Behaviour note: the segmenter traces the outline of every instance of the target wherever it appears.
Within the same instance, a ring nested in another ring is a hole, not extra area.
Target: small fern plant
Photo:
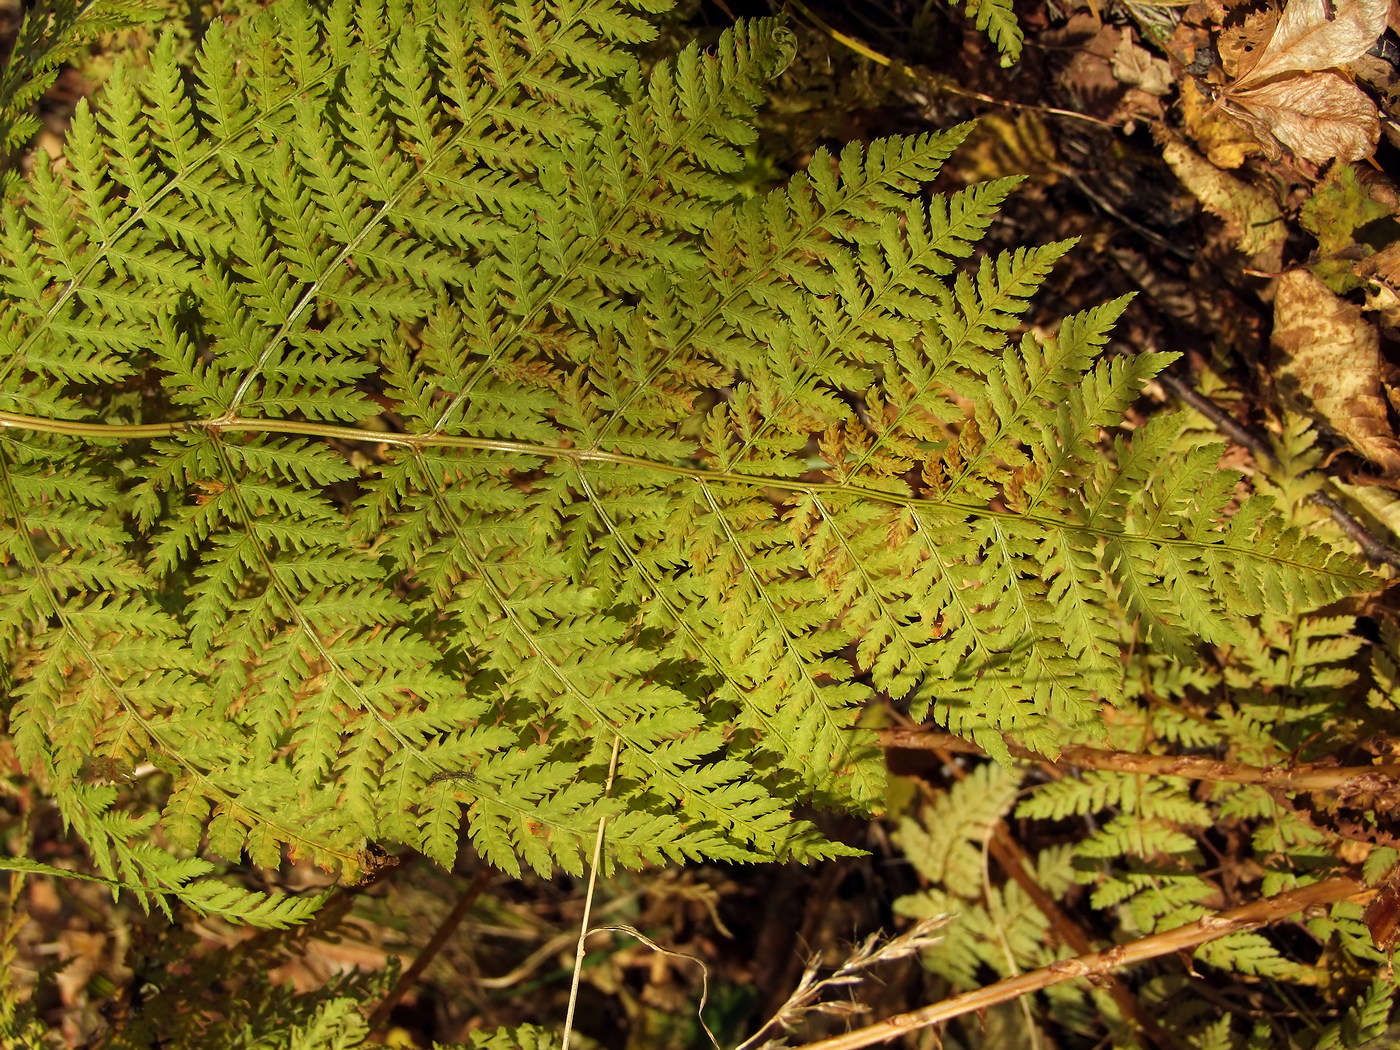
[[[792,50],[782,24],[757,20],[649,67],[637,56],[666,0],[277,1],[261,14],[209,28],[190,55],[168,35],[148,53],[120,58],[97,101],[79,105],[61,158],[14,182],[0,217],[0,617],[11,762],[42,785],[91,854],[95,875],[151,898],[268,926],[298,921],[315,902],[261,897],[218,881],[213,858],[275,866],[288,851],[356,877],[379,844],[453,862],[462,826],[479,854],[505,871],[579,869],[602,821],[609,864],[824,857],[849,851],[790,814],[799,802],[868,810],[882,800],[883,759],[860,714],[880,694],[1005,756],[1004,734],[1047,754],[1066,731],[1091,740],[1124,688],[1113,602],[1157,651],[1188,657],[1197,641],[1231,642],[1238,617],[1318,605],[1363,584],[1361,567],[1278,519],[1205,449],[1174,458],[1171,420],[1105,439],[1167,354],[1099,359],[1123,300],[1065,318],[1054,335],[1010,335],[1067,241],[968,261],[1014,178],[928,199],[923,189],[968,129],[820,152],[780,190],[746,198],[735,186],[756,109]]]
[[[1341,769],[1365,752],[1381,752],[1396,707],[1395,658],[1400,639],[1387,621],[1370,644],[1354,616],[1297,613],[1236,618],[1232,642],[1190,668],[1159,652],[1139,651],[1125,658],[1124,684],[1110,724],[1086,737],[1118,759],[1137,760],[1137,770],[1065,766],[1050,777],[984,760],[930,798],[919,814],[902,816],[894,837],[927,887],[894,901],[895,912],[915,917],[951,915],[938,946],[925,954],[926,965],[956,991],[968,989],[1079,954],[1064,932],[1075,920],[1054,916],[1024,888],[1027,881],[1122,944],[1186,925],[1243,898],[1274,895],[1351,871],[1376,886],[1395,864],[1392,793],[1362,774],[1323,790],[1283,779],[1272,784],[1229,782],[1223,770]],[[1293,930],[1236,930],[1194,948],[1191,972],[1167,968],[1134,976],[1136,996],[1158,1029],[1185,1046],[1225,1050],[1291,1048],[1352,1050],[1382,1045],[1396,991],[1360,903],[1345,900],[1306,914]],[[1275,494],[1277,509],[1290,526],[1315,532],[1332,524],[1309,498],[1326,480],[1315,470],[1323,456],[1304,417],[1286,417],[1272,461],[1255,484]],[[1157,1042],[1105,987],[1065,984],[1047,994],[1040,1023],[1130,1048]],[[1046,842],[1017,872],[989,856],[991,839],[1012,834],[1000,821],[1014,817],[1019,841]],[[1152,772],[1152,756],[1216,761],[1195,785],[1190,772]],[[1174,446],[1187,457],[1202,444],[1199,423],[1184,415],[1175,421]],[[1209,997],[1200,989],[1224,977],[1249,996]],[[1131,642],[1135,625],[1120,616],[1121,640]]]

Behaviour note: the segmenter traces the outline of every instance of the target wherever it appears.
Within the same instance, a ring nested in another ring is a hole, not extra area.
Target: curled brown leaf
[[[1280,156],[1278,142],[1288,146],[1297,157],[1318,164],[1334,159],[1353,162],[1373,153],[1380,135],[1378,109],[1368,96],[1336,70],[1362,57],[1386,28],[1390,0],[1289,0],[1267,45],[1249,57],[1253,59],[1219,98],[1223,109],[1252,132],[1273,160]]]
[[[1258,55],[1257,61],[1235,83],[1234,90],[1243,91],[1280,76],[1339,68],[1359,58],[1374,45],[1386,26],[1390,0],[1289,0],[1268,43]]]
[[[1278,139],[1300,158],[1320,164],[1333,159],[1349,162],[1367,157],[1375,150],[1381,130],[1376,104],[1344,76],[1334,72],[1315,72],[1277,80],[1246,91],[1232,92],[1225,103],[1225,110],[1248,127],[1268,149],[1270,137]]]

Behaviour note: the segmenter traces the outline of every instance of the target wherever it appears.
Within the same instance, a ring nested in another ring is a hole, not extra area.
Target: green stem
[[[110,424],[52,419],[0,411],[0,430],[15,429],[103,440],[133,440],[169,437],[194,431],[293,434],[337,440],[374,443],[419,449],[430,447],[473,449],[569,460],[577,463],[596,462],[629,466],[699,481],[749,485],[792,493],[846,495],[895,506],[949,510],[971,516],[1038,525],[1051,530],[1067,530],[1082,535],[1131,542],[1148,542],[1157,547],[1179,546],[1194,549],[1215,545],[1185,538],[1137,536],[1054,517],[996,509],[949,499],[921,497],[851,483],[815,482],[713,470],[653,461],[642,457],[593,449],[564,447],[502,439],[405,434],[291,420],[275,420],[238,417],[151,424]],[[1257,559],[1288,564],[1287,560],[1247,547],[1223,545],[1218,547]],[[1314,571],[1354,579],[1325,567],[1311,566]]]

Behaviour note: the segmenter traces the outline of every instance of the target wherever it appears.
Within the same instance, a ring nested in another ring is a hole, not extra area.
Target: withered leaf
[[[1280,141],[1301,158],[1319,164],[1335,158],[1350,162],[1372,154],[1380,137],[1380,119],[1373,101],[1345,77],[1333,71],[1363,56],[1386,28],[1390,0],[1289,0],[1267,45],[1257,53],[1257,59],[1221,95],[1223,109],[1253,133],[1271,159],[1278,159]]]
[[[1367,300],[1366,309],[1375,313],[1383,327],[1400,328],[1400,241],[1355,264],[1353,271],[1357,277],[1367,282]]]
[[[1112,73],[1120,82],[1137,87],[1148,94],[1159,96],[1167,94],[1172,88],[1174,81],[1169,63],[1152,55],[1148,50],[1136,44],[1128,30],[1124,28],[1121,40],[1110,59]]]
[[[1380,467],[1387,478],[1400,477],[1400,447],[1389,422],[1386,403],[1381,394],[1381,363],[1378,332],[1357,307],[1333,293],[1320,279],[1306,269],[1293,269],[1279,277],[1274,306],[1273,345],[1282,355],[1275,371],[1285,392],[1296,396],[1302,408],[1331,427],[1368,460]]]
[[[1227,170],[1240,167],[1248,158],[1261,153],[1261,147],[1254,135],[1209,96],[1194,77],[1185,77],[1180,84],[1180,99],[1183,124],[1195,146],[1216,167]]]
[[[1224,220],[1230,235],[1234,237],[1240,250],[1247,255],[1253,255],[1270,247],[1281,245],[1286,235],[1281,213],[1273,194],[1231,175],[1212,164],[1175,137],[1167,137],[1163,143],[1163,157],[1181,181],[1207,210]]]
[[[1370,903],[1364,912],[1363,919],[1371,933],[1373,942],[1379,951],[1390,952],[1396,943],[1397,924],[1400,920],[1400,864],[1393,866],[1381,884],[1377,895]]]
[[[1248,13],[1239,24],[1220,29],[1216,43],[1220,64],[1227,77],[1234,81],[1246,75],[1258,61],[1277,27],[1279,11],[1266,9]]]
[[[1341,67],[1357,59],[1373,46],[1386,27],[1390,0],[1289,0],[1269,42],[1259,54],[1258,60],[1234,85],[1235,91],[1242,91],[1283,75],[1311,72]]]
[[[1270,146],[1268,135],[1279,140],[1300,158],[1319,164],[1335,158],[1347,162],[1359,160],[1374,152],[1381,132],[1376,104],[1345,77],[1335,72],[1315,72],[1283,78],[1245,91],[1231,91],[1225,103],[1225,110],[1249,127],[1266,147]]]
[[[1400,290],[1400,242],[1392,244],[1357,264],[1355,270],[1359,276],[1378,279],[1385,282],[1395,288]]]

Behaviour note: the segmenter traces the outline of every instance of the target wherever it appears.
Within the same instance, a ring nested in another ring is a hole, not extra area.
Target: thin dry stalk
[[[1031,761],[1123,772],[1178,777],[1187,779],[1259,785],[1290,791],[1334,791],[1380,785],[1380,780],[1400,780],[1400,764],[1393,763],[1362,766],[1333,766],[1305,763],[1267,768],[1227,762],[1203,756],[1173,756],[1108,750],[1076,745],[1064,747],[1056,758],[1040,754],[1008,740],[1007,744],[1012,756]],[[895,728],[878,731],[880,742],[883,747],[917,750],[944,750],[985,755],[983,748],[950,734],[912,729]]]
[[[1208,916],[1174,929],[1102,951],[1068,959],[886,1020],[845,1034],[800,1046],[795,1050],[859,1050],[960,1016],[994,1007],[1074,978],[1098,978],[1112,971],[1176,952],[1189,951],[1220,937],[1280,921],[1306,909],[1347,900],[1363,901],[1376,893],[1354,877],[1338,877]]]
[[[880,934],[873,934],[855,948],[845,961],[827,977],[820,977],[820,964],[815,957],[809,960],[796,989],[774,1015],[757,1032],[734,1050],[748,1050],[759,1045],[759,1038],[776,1026],[791,1031],[807,1013],[823,1009],[825,1004],[821,1001],[828,992],[858,983],[864,979],[866,971],[882,964],[915,955],[935,945],[939,939],[938,932],[949,920],[946,916],[922,919],[907,931],[882,943]],[[760,1045],[765,1048],[771,1044],[771,1039]]]
[[[606,818],[601,816],[598,822],[585,897],[584,908],[576,949],[568,1002],[561,1043],[561,1050],[569,1050],[585,954],[585,945],[590,929],[591,913],[597,878],[602,860],[602,851],[606,826]],[[620,736],[615,736],[607,779],[605,793],[611,791],[617,767],[621,740]]]

